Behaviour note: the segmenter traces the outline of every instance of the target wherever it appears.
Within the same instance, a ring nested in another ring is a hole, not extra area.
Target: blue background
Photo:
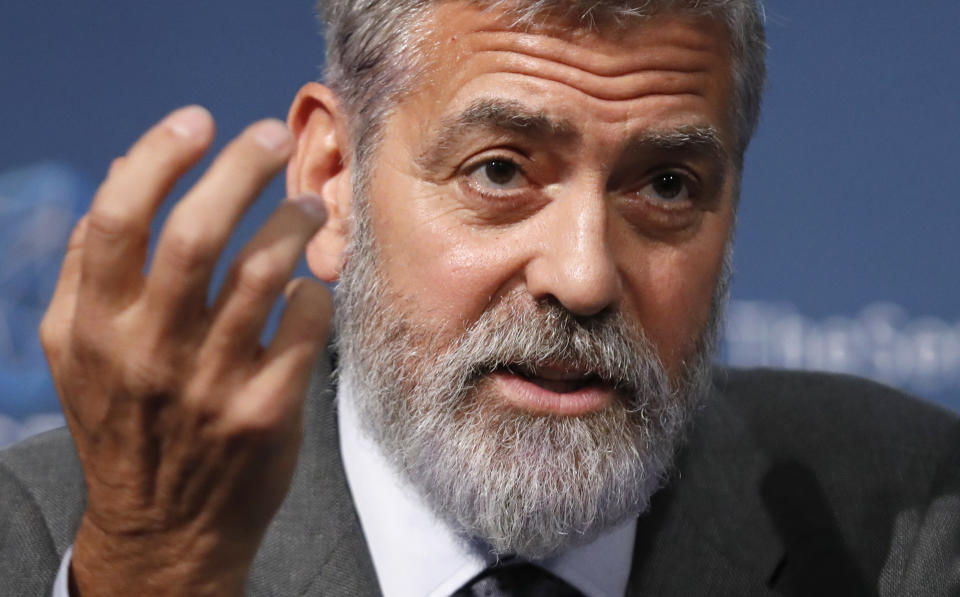
[[[730,323],[720,355],[729,362],[828,369],[873,376],[954,408],[960,408],[960,320],[957,225],[960,220],[960,4],[955,0],[846,2],[771,0],[767,2],[770,76],[762,124],[748,156],[739,224]],[[161,2],[35,0],[5,3],[0,23],[0,265],[0,445],[57,422],[55,401],[32,330],[53,277],[63,227],[35,215],[34,207],[55,204],[72,218],[81,213],[112,158],[121,154],[145,127],[179,105],[199,102],[218,118],[218,148],[252,120],[266,116],[282,117],[300,84],[319,76],[323,45],[310,1],[172,0]],[[279,180],[264,195],[231,245],[233,252],[284,194]],[[31,282],[13,260],[25,246],[41,252],[31,265]],[[197,169],[176,192],[196,178]]]

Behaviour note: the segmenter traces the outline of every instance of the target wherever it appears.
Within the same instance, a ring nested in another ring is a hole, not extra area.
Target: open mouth
[[[593,371],[556,365],[534,367],[523,365],[512,365],[495,370],[492,376],[499,388],[499,394],[507,402],[530,412],[568,416],[578,416],[604,408],[613,400],[614,390],[610,384],[606,383]]]
[[[558,367],[543,367],[535,369],[520,365],[507,367],[506,372],[519,377],[530,383],[548,391],[559,394],[563,394],[575,392],[589,386],[598,386],[603,385],[599,376],[592,372]]]

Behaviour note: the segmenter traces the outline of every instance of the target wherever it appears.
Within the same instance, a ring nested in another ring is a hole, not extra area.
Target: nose
[[[577,316],[593,316],[619,302],[622,290],[621,275],[611,248],[607,211],[602,196],[585,202],[581,196],[580,201],[569,201],[564,205],[556,205],[551,217],[541,223],[539,251],[526,267],[526,285],[533,298],[539,300],[552,298]]]

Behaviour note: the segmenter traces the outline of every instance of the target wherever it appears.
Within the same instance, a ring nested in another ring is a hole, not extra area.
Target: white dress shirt
[[[338,418],[341,454],[348,483],[384,597],[448,597],[495,561],[488,549],[466,539],[435,515],[385,458],[379,448],[363,431],[354,408],[349,384],[342,379],[338,389]],[[580,590],[587,597],[623,597],[631,566],[636,520],[632,518],[606,532],[590,543],[570,549],[554,557],[536,563]],[[65,553],[52,592],[52,597],[69,597],[68,576],[72,548]]]
[[[52,597],[70,597],[69,588],[69,570],[72,552],[72,545],[66,551],[62,560],[53,588]]]

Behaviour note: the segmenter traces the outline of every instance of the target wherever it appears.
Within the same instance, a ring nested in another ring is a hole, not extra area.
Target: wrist
[[[246,578],[255,552],[247,554],[242,552],[251,551],[207,535],[198,535],[188,531],[115,534],[105,532],[84,516],[75,540],[70,568],[70,587],[72,597],[96,597],[102,595],[137,595],[141,597],[182,596],[213,597],[242,596]]]

